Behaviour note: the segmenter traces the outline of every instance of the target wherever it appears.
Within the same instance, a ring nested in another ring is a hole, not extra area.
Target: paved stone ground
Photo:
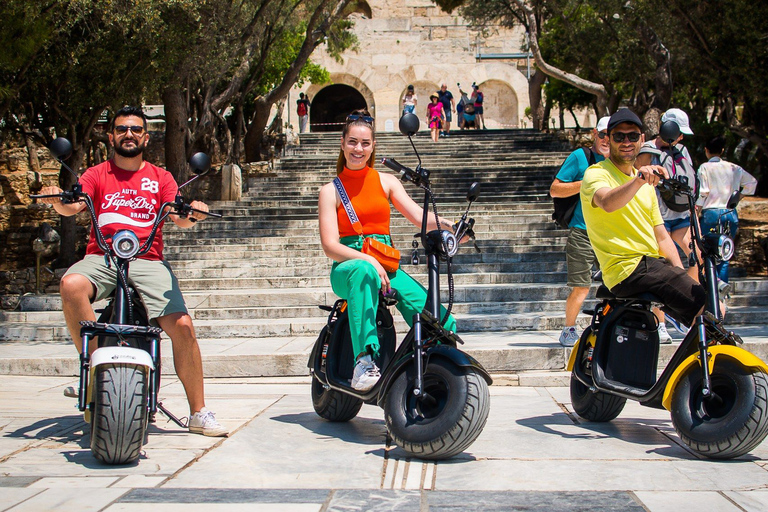
[[[0,510],[144,511],[197,510],[294,510],[298,511],[355,510],[547,510],[645,510],[653,512],[688,510],[727,511],[762,511],[768,509],[768,444],[764,443],[751,454],[734,461],[720,462],[701,459],[680,445],[667,413],[630,403],[618,419],[605,425],[582,422],[570,410],[568,387],[491,386],[491,413],[485,430],[468,451],[451,460],[437,463],[406,459],[403,452],[388,442],[381,409],[365,405],[359,416],[347,424],[333,424],[320,420],[312,411],[307,378],[247,378],[211,379],[206,382],[209,405],[233,432],[226,440],[190,435],[161,418],[150,429],[145,453],[136,465],[114,468],[96,463],[89,451],[88,429],[75,409],[73,400],[62,397],[62,388],[75,382],[73,378],[1,376],[0,387]],[[179,415],[187,412],[180,382],[166,377],[161,394],[167,406]]]

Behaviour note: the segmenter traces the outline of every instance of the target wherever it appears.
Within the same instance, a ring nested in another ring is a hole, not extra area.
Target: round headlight
[[[719,260],[726,261],[730,260],[733,257],[735,248],[733,240],[728,236],[715,233],[709,233],[704,236],[705,245],[708,251],[716,256]]]
[[[732,239],[725,235],[721,235],[720,240],[718,245],[719,249],[720,256],[723,261],[728,261],[733,257],[735,250],[735,245]]]
[[[443,230],[441,233],[447,252],[448,257],[453,257],[457,253],[459,246],[458,242],[455,236],[451,232]]]
[[[112,245],[115,255],[123,259],[129,259],[134,257],[137,253],[140,247],[140,243],[136,234],[129,230],[121,230],[113,235],[112,240]]]

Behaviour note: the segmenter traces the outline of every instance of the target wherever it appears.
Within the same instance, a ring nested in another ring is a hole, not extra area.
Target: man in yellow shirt
[[[635,169],[634,164],[644,139],[641,120],[629,109],[621,109],[611,116],[607,129],[610,140],[610,157],[586,170],[581,189],[581,204],[589,238],[602,270],[604,284],[618,297],[628,297],[649,291],[665,304],[663,310],[685,325],[690,325],[705,305],[705,289],[683,271],[675,245],[664,226],[654,188],[666,173],[662,166],[651,165]]]

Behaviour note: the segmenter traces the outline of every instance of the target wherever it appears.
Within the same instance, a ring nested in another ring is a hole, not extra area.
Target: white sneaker
[[[559,340],[560,344],[565,347],[573,347],[580,337],[576,330],[576,326],[572,326],[566,327],[562,330]]]
[[[79,394],[78,389],[72,386],[68,386],[64,389],[63,393],[65,397],[72,398],[79,398]]]
[[[371,355],[359,357],[355,366],[351,383],[352,388],[359,391],[368,391],[376,384],[381,376],[380,371],[376,364],[373,361]]]
[[[658,328],[659,342],[661,344],[672,344],[672,339],[668,332],[664,323],[660,323]]]
[[[224,437],[228,435],[228,431],[216,421],[214,413],[206,408],[204,408],[192,415],[189,421],[188,427],[190,432],[200,434],[211,437]]]

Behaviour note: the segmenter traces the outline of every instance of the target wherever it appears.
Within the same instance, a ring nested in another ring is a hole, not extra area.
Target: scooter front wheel
[[[144,441],[148,419],[147,392],[147,372],[143,366],[115,364],[97,366],[95,372],[93,409],[91,416],[91,450],[96,459],[108,464],[127,464],[133,462],[139,458]]]
[[[711,384],[715,399],[705,399],[702,393],[703,381],[700,365],[693,365],[681,379],[673,393],[671,412],[672,422],[681,440],[694,451],[711,458],[727,459],[746,454],[760,444],[768,433],[768,375],[760,370],[747,369],[739,362],[722,356],[716,360],[711,377]]]
[[[314,410],[321,417],[332,422],[345,422],[350,420],[356,416],[363,405],[363,401],[353,396],[331,389],[326,389],[320,381],[314,375],[312,378],[311,393]]]
[[[482,375],[472,368],[460,367],[445,359],[432,357],[425,369],[423,377],[423,396],[414,396],[415,378],[412,371],[404,371],[397,377],[388,391],[384,409],[386,423],[393,441],[411,455],[425,459],[444,459],[460,453],[472,444],[482,431],[488,417],[490,404],[488,386]]]

